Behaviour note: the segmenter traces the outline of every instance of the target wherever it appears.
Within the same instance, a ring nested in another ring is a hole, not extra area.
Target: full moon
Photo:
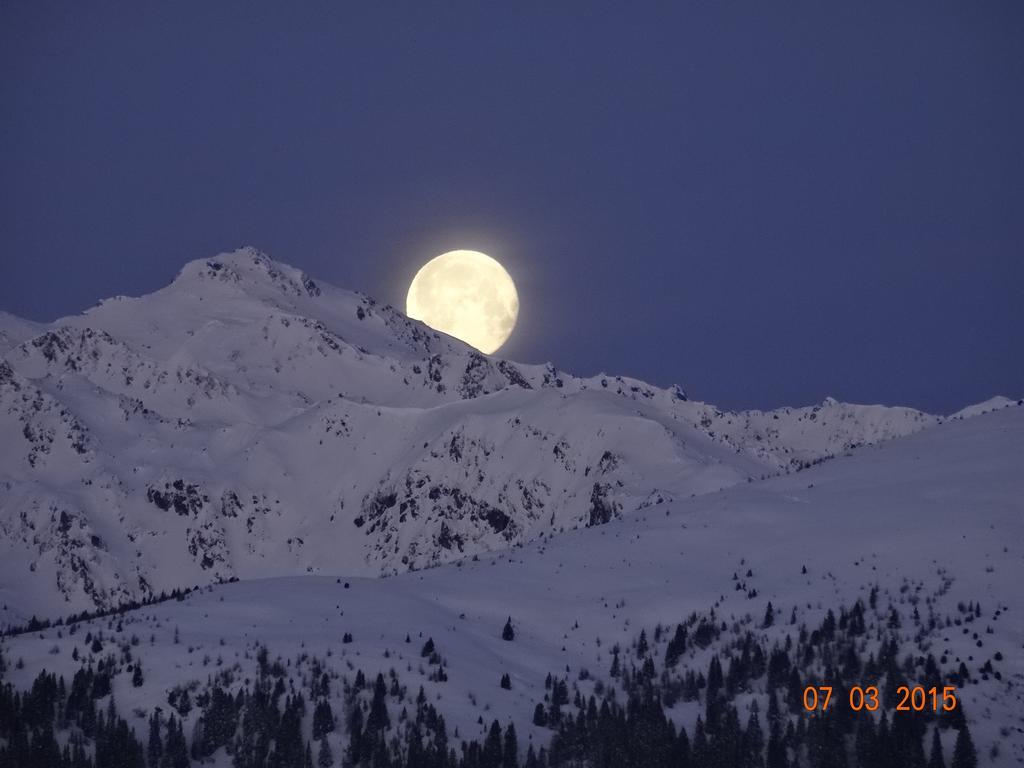
[[[483,253],[470,250],[453,250],[440,255],[427,262],[416,274],[409,288],[406,303],[406,315],[467,343],[486,354],[493,354],[507,340],[516,323],[519,306],[518,295],[513,280],[499,262]]]

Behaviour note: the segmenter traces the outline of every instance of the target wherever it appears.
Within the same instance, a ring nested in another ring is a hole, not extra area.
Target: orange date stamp
[[[925,688],[921,686],[898,686],[895,712],[921,712],[928,710],[935,712],[950,712],[957,708],[956,687],[950,686]],[[877,686],[854,686],[849,689],[847,704],[852,711],[858,712],[863,710],[873,712],[880,708],[880,694]],[[803,692],[803,707],[808,712],[826,712],[832,703],[833,686],[807,686]]]

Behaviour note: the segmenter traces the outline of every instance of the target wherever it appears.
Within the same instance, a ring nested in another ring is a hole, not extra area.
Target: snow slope
[[[958,420],[790,475],[629,510],[606,525],[580,529],[430,570],[377,579],[312,576],[247,581],[213,587],[190,597],[79,625],[75,636],[57,628],[8,639],[5,654],[25,664],[8,675],[23,688],[43,668],[70,675],[88,656],[84,633],[101,634],[108,649],[139,636],[147,677],[143,687],[132,688],[128,670],[115,677],[114,693],[122,712],[164,704],[169,690],[192,681],[200,686],[221,669],[237,669],[239,678],[253,676],[257,643],[287,661],[287,675],[295,684],[311,675],[311,659],[349,683],[356,668],[369,673],[399,669],[409,700],[389,702],[393,712],[411,703],[419,686],[463,737],[479,737],[492,718],[514,721],[522,743],[546,744],[551,733],[530,723],[534,704],[543,699],[546,673],[565,674],[586,696],[598,682],[615,686],[608,673],[614,643],[629,651],[639,632],[714,609],[720,621],[773,643],[797,629],[786,620],[762,629],[759,620],[771,600],[778,615],[814,627],[829,609],[847,608],[877,585],[882,593],[871,620],[883,623],[889,606],[902,614],[901,640],[941,657],[944,670],[965,662],[974,681],[958,689],[984,765],[1009,766],[1024,760],[1024,594],[1024,408],[1008,408],[967,420]],[[431,637],[447,662],[448,682],[432,682],[418,648]],[[681,665],[705,670],[710,654],[727,652],[724,638],[707,649],[690,648]],[[691,732],[699,707],[681,702],[669,710],[672,718]],[[977,600],[984,611],[978,623],[961,625],[958,603]],[[517,633],[513,643],[500,639],[502,624],[511,615]],[[346,737],[343,729],[330,737],[339,755]],[[756,688],[744,701],[758,700],[764,714],[763,688]],[[993,662],[1000,679],[980,672],[985,661]],[[501,673],[510,673],[512,690],[498,687]],[[660,666],[665,644],[651,641]],[[73,646],[83,650],[82,662],[71,660]],[[951,754],[953,732],[945,732],[947,755]],[[354,633],[354,643],[340,644],[344,632]],[[216,764],[230,764],[221,752]],[[336,689],[334,708],[343,706]]]
[[[43,325],[20,318],[0,310],[0,353],[4,353],[21,342],[38,334],[43,330]]]
[[[146,297],[109,299],[84,313],[41,326],[1,316],[0,420],[0,624],[19,624],[32,615],[53,617],[151,596],[178,587],[271,576],[330,573],[371,576],[422,568],[520,544],[561,531],[601,524],[658,503],[679,500],[807,466],[833,456],[936,425],[943,419],[910,409],[825,402],[813,407],[733,413],[687,399],[679,388],[664,390],[621,376],[575,378],[549,365],[525,365],[485,356],[364,296],[323,284],[250,248],[188,263],[170,285]]]

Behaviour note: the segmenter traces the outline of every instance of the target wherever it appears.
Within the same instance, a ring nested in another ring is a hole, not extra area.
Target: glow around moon
[[[519,306],[518,295],[511,277],[498,261],[480,252],[468,250],[456,250],[442,254],[429,261],[418,271],[408,291],[406,305],[407,315],[469,344],[486,354],[492,354],[507,340],[516,323]]]

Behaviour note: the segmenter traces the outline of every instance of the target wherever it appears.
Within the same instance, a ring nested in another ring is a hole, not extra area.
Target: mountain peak
[[[220,284],[235,287],[246,292],[268,288],[289,296],[314,298],[321,295],[320,287],[301,270],[272,259],[264,252],[252,246],[245,246],[230,252],[225,252],[211,258],[194,260],[185,265],[173,282],[173,286],[194,286],[198,283],[208,285]]]

